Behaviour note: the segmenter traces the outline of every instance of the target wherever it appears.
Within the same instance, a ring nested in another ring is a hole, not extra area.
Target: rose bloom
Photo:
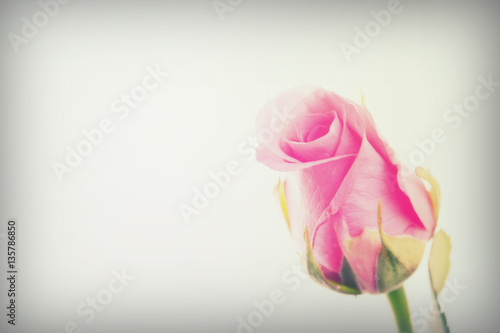
[[[434,179],[422,169],[418,168],[416,172],[404,173],[401,164],[397,162],[394,153],[377,131],[373,120],[365,106],[357,104],[336,94],[317,87],[299,87],[285,92],[267,103],[257,117],[257,130],[264,142],[257,149],[257,160],[275,170],[283,172],[279,187],[283,208],[291,234],[298,246],[307,270],[313,279],[325,286],[337,291],[350,294],[369,293],[385,293],[397,288],[413,273],[421,261],[426,243],[433,235],[438,215],[439,189]],[[433,189],[428,192],[421,178],[429,182]]]

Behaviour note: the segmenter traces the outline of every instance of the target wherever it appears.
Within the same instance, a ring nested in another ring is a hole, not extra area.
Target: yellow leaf
[[[435,234],[433,243],[431,249],[428,265],[430,278],[432,287],[435,293],[439,294],[443,288],[450,268],[450,263],[451,243],[450,238],[442,229]]]
[[[276,186],[274,191],[278,196],[280,201],[280,205],[287,224],[289,231],[290,229],[290,225],[289,218],[286,201],[285,191],[285,187],[284,183],[280,179],[278,183]]]
[[[441,198],[441,190],[439,185],[436,179],[427,171],[421,167],[417,167],[416,170],[417,175],[427,181],[431,185],[431,189],[429,192],[430,197],[433,207],[434,216],[436,223],[438,218]]]

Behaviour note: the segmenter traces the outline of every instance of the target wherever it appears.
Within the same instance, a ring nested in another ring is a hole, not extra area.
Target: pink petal
[[[373,293],[377,293],[377,261],[382,245],[378,229],[364,229],[362,233],[356,237],[351,237],[346,222],[346,218],[340,209],[335,217],[334,221],[339,243],[344,255],[357,279],[358,287],[364,292]],[[374,218],[376,220],[376,214]]]

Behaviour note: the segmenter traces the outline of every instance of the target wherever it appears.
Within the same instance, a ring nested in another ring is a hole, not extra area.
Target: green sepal
[[[315,260],[313,256],[312,247],[309,236],[308,228],[306,227],[304,231],[304,238],[306,247],[306,251],[302,258],[303,264],[312,279],[319,284],[323,286],[338,292],[351,295],[357,295],[362,293],[356,288],[335,282],[326,278],[322,272],[319,266]]]
[[[410,236],[405,235],[399,236],[391,236],[384,233],[382,227],[382,210],[380,201],[379,200],[378,213],[378,226],[382,244],[377,263],[377,287],[379,292],[389,292],[399,287],[417,268],[422,259],[425,249],[425,242]]]
[[[341,279],[344,285],[348,287],[352,288],[359,291],[359,287],[356,278],[356,276],[346,258],[344,256],[343,260],[340,273]]]

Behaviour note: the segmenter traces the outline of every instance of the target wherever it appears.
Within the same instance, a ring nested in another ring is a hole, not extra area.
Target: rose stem
[[[388,293],[387,296],[391,305],[397,324],[400,333],[412,333],[412,327],[407,300],[404,288],[402,285],[401,287]]]

